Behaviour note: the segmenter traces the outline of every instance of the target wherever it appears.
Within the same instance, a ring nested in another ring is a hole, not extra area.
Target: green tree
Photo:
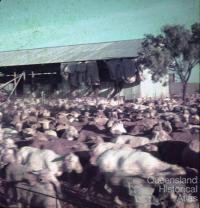
[[[182,84],[182,97],[184,101],[185,99],[188,81],[190,77],[192,70],[196,65],[200,63],[200,23],[196,23],[191,26],[191,30],[186,29],[183,25],[177,25],[173,26],[167,25],[162,28],[162,33],[156,36],[152,35],[146,35],[142,43],[142,48],[139,54],[139,59],[143,64],[146,68],[149,68],[152,75],[152,80],[156,82],[165,75],[171,71],[176,74],[179,78]]]

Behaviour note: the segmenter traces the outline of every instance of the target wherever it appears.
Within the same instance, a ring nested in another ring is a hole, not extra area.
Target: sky
[[[181,24],[189,27],[195,22],[199,22],[199,9],[200,5],[199,0],[1,0],[0,5],[0,51],[4,51],[24,49],[70,45],[113,41],[143,38],[145,34],[151,33],[158,34],[162,26],[168,24]]]
[[[179,24],[184,25],[188,28],[196,22],[200,22],[200,0],[0,0],[0,51],[4,51],[50,47],[81,44],[105,42],[122,40],[137,39],[143,38],[146,33],[159,34],[162,27],[167,24]]]

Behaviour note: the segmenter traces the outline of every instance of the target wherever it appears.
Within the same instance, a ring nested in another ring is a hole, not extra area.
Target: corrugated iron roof
[[[113,42],[99,43],[91,44],[77,45],[58,47],[41,48],[28,50],[22,50],[10,51],[0,52],[0,66],[7,66],[26,65],[41,64],[54,63],[69,62],[76,61],[97,60],[117,58],[132,57],[136,57],[139,49],[140,49],[142,40],[140,38],[135,40],[117,41]]]

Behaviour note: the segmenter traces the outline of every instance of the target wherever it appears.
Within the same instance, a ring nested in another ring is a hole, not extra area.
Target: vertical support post
[[[16,90],[17,94],[17,96],[23,96],[24,92],[24,87],[25,73],[23,72],[22,71],[20,77],[21,77]]]
[[[32,71],[31,74],[31,93],[35,92],[36,88],[35,77],[34,71]]]
[[[13,75],[14,77],[14,89],[16,86],[17,82],[16,78],[17,76],[15,71]],[[15,89],[14,95],[16,96],[16,91]]]
[[[26,79],[26,75],[24,71],[23,72],[23,78],[24,82]]]

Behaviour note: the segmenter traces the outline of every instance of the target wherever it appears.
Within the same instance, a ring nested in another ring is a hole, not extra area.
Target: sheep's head
[[[38,122],[42,124],[42,128],[45,130],[51,129],[50,128],[50,122],[52,121],[45,119],[43,119]]]
[[[78,118],[80,115],[80,113],[76,111],[72,111],[71,114],[74,118]]]
[[[171,133],[173,129],[172,128],[171,123],[168,121],[164,121],[163,123],[162,121],[162,126],[163,130],[164,130],[169,133]]]
[[[111,128],[113,125],[115,121],[111,119],[106,123],[107,128]]]
[[[73,139],[78,137],[78,130],[73,126],[68,126],[63,135],[61,136],[64,137],[65,137],[69,140],[75,140]]]
[[[55,176],[47,169],[42,169],[42,170],[31,172],[36,176],[37,182],[44,184],[52,182],[56,181],[55,180]]]
[[[27,169],[27,178],[30,185],[33,186],[40,184],[43,185],[54,182],[55,181],[55,177],[54,176],[49,170],[45,169],[44,169],[37,171],[32,171],[29,169]]]
[[[19,132],[21,132],[23,127],[23,122],[17,122],[15,125],[16,130]]]
[[[77,173],[82,173],[83,171],[83,169],[78,156],[73,153],[68,154],[66,157],[65,155],[64,162],[64,168],[66,171],[70,173],[70,172],[75,171]]]
[[[125,128],[124,127],[123,123],[120,121],[115,121],[111,128],[110,127],[110,132],[114,135],[120,135],[127,132]]]
[[[72,115],[70,114],[66,116],[68,117],[67,118],[70,123],[74,122],[76,118]]]
[[[155,126],[152,132],[152,141],[157,142],[171,140],[171,138],[169,134],[159,126]]]
[[[189,111],[185,110],[183,116],[182,115],[183,119],[182,117],[183,122],[189,123],[189,119],[190,115]]]
[[[36,129],[32,128],[26,128],[24,129],[23,130],[23,134],[27,135],[28,136],[34,136],[36,133]]]
[[[3,145],[4,147],[9,149],[10,148],[16,148],[17,146],[15,144],[14,140],[9,138],[8,138],[3,141]]]
[[[5,148],[1,153],[1,162],[0,160],[1,166],[3,166],[9,163],[15,163],[16,159],[16,153],[17,155],[16,150],[15,148]]]
[[[198,125],[200,124],[200,119],[199,115],[195,114],[197,115],[194,115],[190,116],[189,121],[191,124]]]
[[[99,143],[94,147],[92,152],[91,155],[90,162],[92,165],[96,165],[96,161],[98,157],[99,156],[106,151],[115,147],[117,148],[121,145],[116,145],[115,143],[109,142],[103,142]]]
[[[46,130],[44,133],[50,136],[57,137],[57,132],[52,130]]]
[[[111,112],[111,117],[114,118],[118,119],[118,111],[115,111]]]
[[[98,124],[101,125],[105,125],[107,123],[108,119],[109,118],[97,116],[95,118],[94,116],[94,121],[98,126]]]
[[[45,109],[44,109],[42,113],[43,116],[46,117],[50,117],[51,116],[51,112],[49,110]]]
[[[158,146],[156,144],[152,143],[153,144],[149,143],[151,144],[146,144],[139,147],[142,151],[153,152],[158,152]]]
[[[21,120],[29,119],[28,118],[29,114],[28,111],[24,111],[21,115]]]

